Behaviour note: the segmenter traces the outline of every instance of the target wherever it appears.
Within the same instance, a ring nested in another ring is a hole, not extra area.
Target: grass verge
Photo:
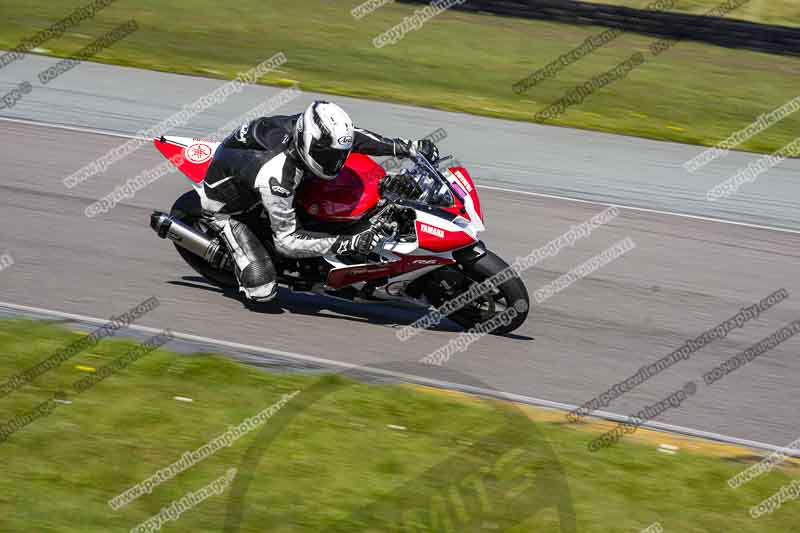
[[[350,14],[352,1],[334,0],[319,3],[273,0],[268,3],[245,0],[223,7],[210,0],[195,0],[190,9],[181,1],[142,0],[134,4],[119,2],[42,47],[55,56],[69,56],[106,31],[133,16],[142,29],[95,57],[99,61],[173,72],[230,78],[278,52],[285,52],[289,61],[281,70],[262,79],[264,83],[282,85],[298,82],[306,90],[392,101],[516,120],[532,120],[535,114],[563,96],[567,91],[614,67],[636,50],[645,51],[654,38],[627,33],[523,94],[514,94],[512,85],[604,29],[447,11],[393,45],[375,49],[371,40],[413,12],[414,6],[392,3],[357,21]],[[683,42],[656,58],[651,58],[627,77],[592,94],[582,104],[570,108],[552,124],[710,146],[797,96],[796,78],[800,72],[799,59]],[[34,0],[18,1],[0,0],[0,47],[11,47],[70,12],[75,2]],[[800,127],[800,117],[791,116],[743,144],[740,149],[762,152],[777,150],[795,138]],[[63,76],[81,76],[79,67]],[[390,125],[367,125],[389,129]]]
[[[135,341],[107,339],[1,399],[5,423],[63,390],[62,403],[46,417],[33,421],[0,444],[0,458],[6,470],[0,480],[0,531],[102,532],[131,529],[187,494],[220,477],[231,467],[239,469],[235,483],[223,494],[207,499],[167,525],[171,531],[219,531],[239,522],[243,531],[469,531],[489,527],[499,531],[576,532],[639,531],[657,521],[668,531],[793,532],[800,515],[800,503],[790,501],[771,515],[754,521],[746,511],[791,480],[786,471],[776,470],[734,491],[725,484],[744,465],[699,450],[671,455],[656,453],[652,445],[629,441],[593,455],[585,448],[594,431],[564,423],[549,412],[540,416],[499,403],[437,393],[401,385],[366,384],[334,376],[266,372],[209,354],[179,355],[160,348],[79,395],[71,386],[136,345]],[[47,322],[0,321],[0,375],[5,379],[44,359],[79,336]],[[299,390],[267,423],[115,512],[106,501],[255,414]],[[574,519],[576,529],[564,528]]]

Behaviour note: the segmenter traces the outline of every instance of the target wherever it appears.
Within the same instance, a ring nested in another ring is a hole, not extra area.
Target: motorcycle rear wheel
[[[233,272],[214,268],[206,260],[175,244],[175,248],[187,264],[211,283],[222,288],[238,288],[238,283]],[[200,232],[206,233],[199,224],[201,216],[201,205],[199,196],[193,191],[188,191],[176,200],[171,209],[170,215],[178,220]]]

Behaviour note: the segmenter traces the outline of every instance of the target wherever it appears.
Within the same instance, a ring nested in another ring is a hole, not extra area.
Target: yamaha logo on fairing
[[[422,260],[417,260],[413,261],[412,265],[433,265],[438,263],[438,261],[434,259],[426,259]]]
[[[420,224],[420,228],[422,232],[435,236],[441,239],[444,239],[444,230],[425,224]]]
[[[186,148],[184,151],[184,156],[187,161],[196,164],[202,164],[210,160],[213,156],[213,150],[208,144],[202,143],[194,143]]]

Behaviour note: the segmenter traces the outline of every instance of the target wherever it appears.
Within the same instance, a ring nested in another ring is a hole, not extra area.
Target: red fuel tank
[[[385,174],[385,170],[367,155],[351,153],[338,176],[334,180],[311,179],[302,185],[297,194],[298,206],[311,216],[322,221],[338,222],[358,220],[367,211],[376,205],[379,200],[378,183]]]

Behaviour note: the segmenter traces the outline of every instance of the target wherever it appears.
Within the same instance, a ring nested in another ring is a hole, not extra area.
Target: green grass
[[[234,467],[240,469],[236,482],[224,495],[210,498],[165,527],[165,531],[222,531],[228,503],[241,510],[241,531],[401,531],[399,520],[416,520],[418,531],[475,531],[480,524],[501,532],[559,532],[559,518],[575,518],[578,532],[639,531],[658,520],[667,531],[793,532],[800,516],[800,502],[789,502],[771,516],[754,521],[745,512],[791,479],[778,469],[734,491],[724,483],[744,465],[705,456],[683,453],[673,456],[655,453],[653,447],[628,442],[592,455],[585,447],[594,434],[557,422],[534,422],[503,404],[438,395],[399,385],[369,385],[334,376],[266,372],[211,355],[184,356],[160,349],[83,393],[75,394],[70,385],[88,374],[75,366],[100,368],[135,343],[108,339],[0,400],[4,420],[28,411],[60,390],[74,403],[60,406],[47,417],[34,421],[0,444],[4,472],[0,479],[0,531],[101,532],[129,530],[189,491],[195,491]],[[106,505],[107,500],[256,413],[296,390],[302,391],[259,429],[116,512]],[[42,322],[4,321],[0,323],[0,376],[5,379],[37,363],[79,335]],[[176,395],[193,398],[192,404],[173,400]]]
[[[196,0],[190,4],[168,0],[142,0],[132,3],[119,1],[58,39],[42,45],[49,53],[67,57],[110,28],[134,16],[142,29],[98,55],[96,60],[159,70],[230,78],[282,50],[289,62],[261,82],[278,85],[299,82],[301,89],[384,100],[519,120],[532,120],[535,113],[563,96],[568,90],[615,66],[635,50],[645,50],[654,38],[627,33],[520,96],[512,92],[512,84],[605,29],[447,11],[392,46],[374,49],[372,39],[410,15],[415,7],[396,3],[383,7],[357,22],[349,15],[354,1],[335,0],[316,2],[242,0],[224,7],[210,0]],[[684,42],[640,67],[626,78],[596,92],[580,105],[571,108],[553,124],[668,140],[711,145],[751,123],[754,119],[798,96],[799,59]],[[34,0],[18,1],[0,0],[0,46],[10,47],[69,12],[74,2]],[[800,129],[800,117],[794,115],[745,143],[741,149],[770,152],[793,140]],[[79,67],[63,76],[81,76]],[[382,125],[390,135],[392,125]]]
[[[789,26],[800,26],[800,5],[794,0],[751,0],[731,14],[730,18],[762,23]],[[723,0],[677,0],[676,4],[670,11],[698,14],[704,14],[721,4]],[[652,3],[653,0],[583,0],[590,2],[625,6],[641,9]]]

